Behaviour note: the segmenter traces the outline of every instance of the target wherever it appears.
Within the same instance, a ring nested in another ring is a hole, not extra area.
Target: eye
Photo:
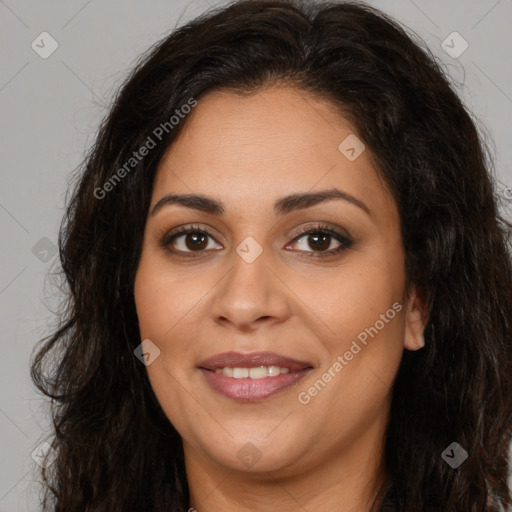
[[[191,226],[189,227],[183,228],[178,231],[173,231],[167,234],[163,239],[161,243],[162,246],[167,247],[172,246],[172,248],[168,249],[175,253],[184,253],[191,257],[200,256],[204,250],[221,249],[223,246],[216,246],[209,243],[215,240],[209,232],[197,226]]]
[[[291,245],[295,244],[299,247],[299,251],[312,254],[307,254],[307,256],[320,257],[337,254],[350,247],[353,242],[345,235],[327,226],[322,225],[318,225],[311,228],[307,228],[301,232],[299,236],[295,238]]]
[[[302,252],[309,257],[316,257],[331,256],[337,254],[350,247],[353,242],[348,236],[329,227],[324,225],[318,225],[301,230],[296,238],[288,245],[284,248],[288,248],[294,245],[298,246],[298,252]],[[210,232],[197,226],[191,226],[179,229],[178,228],[165,235],[160,244],[178,256],[191,257],[203,256],[206,250],[218,250],[223,248],[221,244],[215,245],[216,240]]]

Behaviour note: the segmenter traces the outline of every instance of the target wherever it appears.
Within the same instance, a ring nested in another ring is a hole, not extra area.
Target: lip
[[[247,354],[232,352],[218,354],[199,363],[198,367],[209,386],[215,391],[224,396],[239,402],[254,402],[266,399],[283,391],[293,386],[314,369],[310,363],[293,359],[271,352],[259,352]],[[289,369],[289,373],[258,379],[245,378],[237,379],[214,372],[216,369],[226,367],[239,367],[250,368],[258,366],[277,366]]]
[[[310,363],[283,356],[273,352],[255,352],[246,354],[238,352],[225,352],[213,356],[201,362],[197,365],[199,368],[214,371],[219,368],[228,367],[239,367],[248,368],[260,366],[278,366],[283,368],[287,368],[292,372],[297,372],[309,367],[313,367]]]

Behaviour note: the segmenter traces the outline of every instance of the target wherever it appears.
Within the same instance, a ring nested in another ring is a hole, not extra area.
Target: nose
[[[269,325],[283,322],[291,315],[291,303],[289,297],[289,290],[278,276],[278,272],[270,267],[270,260],[264,251],[259,257],[249,263],[237,254],[234,254],[233,267],[215,289],[211,307],[211,313],[215,322],[225,326],[229,325],[241,331],[253,331],[263,324]]]

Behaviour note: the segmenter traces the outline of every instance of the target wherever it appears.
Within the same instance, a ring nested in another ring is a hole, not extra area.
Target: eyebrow
[[[274,210],[276,214],[281,216],[296,210],[305,209],[326,201],[336,199],[346,201],[358,207],[371,216],[371,212],[364,202],[348,193],[333,187],[332,189],[314,192],[300,193],[292,194],[279,199],[274,203]],[[224,216],[225,210],[223,203],[212,198],[203,195],[189,194],[184,195],[172,194],[168,194],[161,198],[155,205],[151,211],[150,215],[153,216],[165,206],[175,204],[194,209],[207,213],[220,216]]]

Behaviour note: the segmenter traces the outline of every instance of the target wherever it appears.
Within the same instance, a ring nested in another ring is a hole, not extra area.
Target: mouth
[[[310,363],[293,359],[270,352],[259,352],[247,354],[232,352],[227,352],[212,357],[198,364],[198,368],[203,375],[207,383],[213,390],[222,395],[239,402],[253,402],[262,400],[281,392],[293,386],[307,375],[314,368]]]

